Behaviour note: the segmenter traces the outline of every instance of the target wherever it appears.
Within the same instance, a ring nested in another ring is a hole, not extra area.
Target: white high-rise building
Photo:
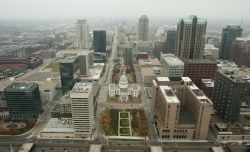
[[[144,41],[148,41],[148,40],[149,26],[148,28],[149,24],[149,20],[147,16],[146,15],[142,15],[139,20],[138,27],[138,40]]]
[[[90,47],[89,44],[89,28],[87,22],[87,20],[85,19],[78,19],[76,25],[76,29],[77,43],[77,47],[79,47],[81,49],[85,49]]]
[[[90,136],[93,128],[94,118],[93,96],[92,89],[92,85],[91,83],[79,82],[80,83],[76,83],[72,90],[70,92],[71,105],[72,113],[72,118],[73,122],[74,130],[75,137],[86,137]]]

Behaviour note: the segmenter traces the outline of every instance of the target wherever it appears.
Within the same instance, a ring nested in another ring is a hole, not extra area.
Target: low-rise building
[[[162,71],[161,75],[167,77],[171,78],[169,79],[174,79],[182,77],[184,73],[184,65],[183,61],[182,61],[177,57],[173,54],[161,54]]]
[[[151,84],[152,82],[152,80],[154,80],[156,76],[156,75],[153,68],[151,67],[143,67],[145,68],[141,68],[141,72],[142,82],[145,84]]]
[[[119,83],[118,85],[114,84],[109,84],[109,97],[112,97],[119,96],[119,100],[122,102],[127,102],[129,99],[134,98],[138,98],[139,96],[140,90],[140,86],[137,84],[130,84],[128,83],[128,79],[126,75],[124,73],[120,78]]]

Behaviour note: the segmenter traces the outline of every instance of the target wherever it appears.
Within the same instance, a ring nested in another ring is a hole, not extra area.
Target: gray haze
[[[67,18],[74,18],[105,17],[137,17],[142,14],[146,14],[150,17],[180,17],[187,16],[191,14],[195,14],[201,17],[206,18],[240,19],[242,16],[246,19],[250,19],[250,0],[0,0],[0,19],[33,19],[31,18],[40,19]]]

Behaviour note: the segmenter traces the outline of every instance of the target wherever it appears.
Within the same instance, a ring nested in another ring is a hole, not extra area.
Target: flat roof
[[[164,97],[166,102],[169,103],[180,103],[179,99],[177,97],[169,86],[159,86],[160,89],[162,94]]]
[[[163,152],[163,150],[161,146],[150,146],[150,151],[153,152]]]
[[[192,80],[188,77],[182,77],[182,80],[185,82],[192,82]]]
[[[101,152],[102,145],[92,145],[91,143],[89,150],[89,152]]]
[[[76,83],[70,92],[71,93],[81,93],[81,94],[89,96],[90,93],[92,88],[92,83],[84,82],[79,82],[77,83]]]
[[[214,87],[214,80],[210,79],[202,79],[201,82],[207,87]]]
[[[171,80],[167,77],[156,77],[156,78],[158,82],[165,81],[169,81]]]
[[[162,57],[165,62],[169,65],[172,66],[176,66],[181,65],[179,66],[184,66],[184,62],[182,61],[177,57],[173,54],[162,54]]]
[[[152,67],[143,67],[142,69],[141,67],[141,72],[142,76],[148,75],[152,75],[150,76],[155,75],[154,71]]]
[[[23,82],[14,82],[11,84],[7,87],[6,86],[6,90],[17,91],[29,91],[35,89],[36,86],[39,86],[35,83],[31,82],[27,83]]]

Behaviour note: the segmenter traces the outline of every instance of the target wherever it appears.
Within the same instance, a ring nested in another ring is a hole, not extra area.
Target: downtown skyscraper
[[[87,20],[85,19],[79,19],[78,21],[77,19],[76,27],[76,31],[77,43],[77,47],[81,49],[84,49],[89,48],[89,28],[87,22]]]
[[[177,32],[176,51],[176,55],[181,58],[184,59],[202,59],[204,51],[205,39],[205,37],[207,22],[205,19],[197,18],[197,16],[189,16],[188,18],[184,18],[179,21],[177,28]]]
[[[148,41],[149,25],[149,20],[147,16],[146,15],[142,15],[139,20],[138,27],[138,42],[139,40],[144,41]]]
[[[242,35],[242,33],[243,29],[239,26],[228,26],[224,28],[223,27],[221,42],[219,56],[220,59],[227,60],[230,58],[231,52],[232,43],[236,38],[237,37],[241,37]]]

